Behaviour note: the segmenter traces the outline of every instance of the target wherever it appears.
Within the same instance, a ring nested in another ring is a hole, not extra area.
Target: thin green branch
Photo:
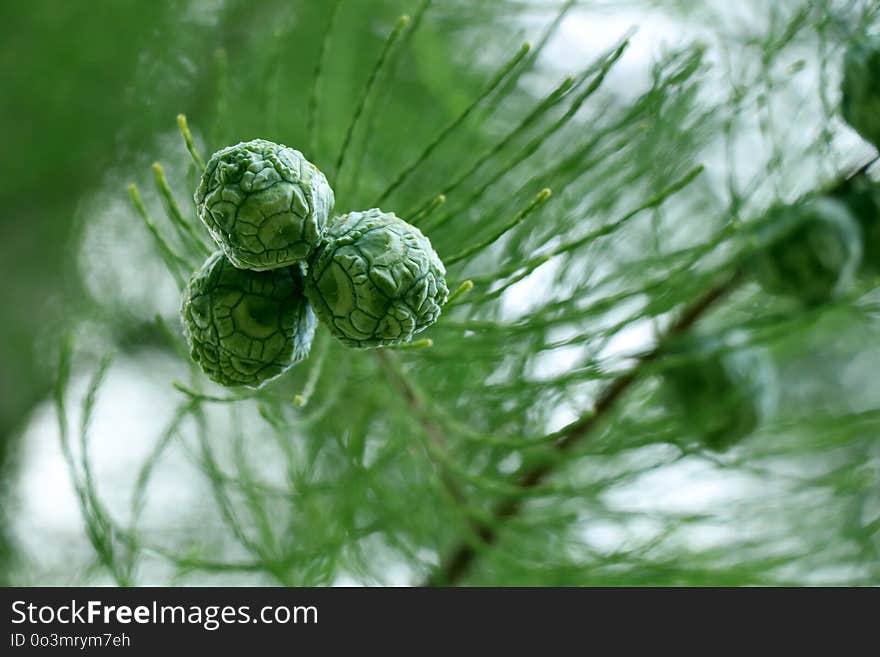
[[[365,113],[363,136],[358,158],[350,175],[352,182],[350,193],[352,199],[358,198],[358,191],[363,178],[360,174],[366,157],[376,132],[375,125],[377,114],[381,116],[381,112],[376,112],[379,102],[387,102],[389,95],[393,90],[386,85],[383,94],[376,94],[376,100],[368,104]],[[401,50],[414,36],[421,26],[425,15],[431,5],[432,0],[421,0],[412,15],[412,19],[409,25],[409,29],[404,32],[396,48]],[[388,68],[386,78],[394,79],[400,60],[399,57],[392,60]]]
[[[691,183],[699,176],[703,169],[702,165],[698,165],[681,178],[664,189],[659,191],[642,204],[610,223],[588,233],[579,238],[561,244],[546,253],[537,255],[524,262],[517,262],[507,267],[485,276],[474,278],[475,283],[486,284],[517,274],[516,278],[508,283],[505,288],[520,280],[553,258],[578,249],[602,237],[612,234],[636,216],[644,211],[658,207],[668,199]],[[498,290],[489,294],[498,295]]]
[[[556,88],[536,104],[532,111],[513,129],[509,132],[491,148],[460,174],[442,190],[442,194],[447,197],[467,181],[473,178],[474,174],[484,165],[492,160],[514,140],[553,107],[560,102],[573,87],[575,83],[574,77],[566,76]],[[419,214],[420,210],[433,201],[429,200],[418,209],[413,211],[411,215]],[[439,225],[448,220],[450,214],[436,222],[432,225]]]
[[[387,64],[391,51],[410,21],[409,15],[403,15],[398,19],[390,33],[368,78],[362,91],[345,134],[335,168],[335,179],[339,181],[352,138],[372,93],[379,75]]]
[[[286,585],[285,579],[272,569],[273,558],[266,554],[262,546],[251,539],[247,534],[230,499],[225,487],[226,476],[221,470],[216,460],[208,435],[205,416],[201,409],[197,407],[193,411],[196,421],[200,462],[208,478],[216,505],[225,524],[240,545],[260,561],[264,565],[264,569],[278,579],[279,583]]]
[[[595,402],[593,409],[567,427],[553,445],[557,452],[566,452],[590,435],[592,431],[611,411],[619,400],[639,379],[644,367],[659,358],[665,348],[666,341],[674,339],[687,331],[707,312],[730,293],[741,282],[741,274],[737,272],[711,290],[683,312],[677,321],[673,323],[657,348],[641,358],[635,366],[610,384]],[[507,520],[518,516],[522,509],[522,494],[542,484],[554,470],[549,462],[540,462],[519,476],[515,483],[521,493],[510,498],[498,505],[492,513],[491,522],[480,523],[474,534],[484,546],[491,546],[498,538],[498,526]],[[455,584],[468,573],[478,553],[470,541],[461,541],[452,551],[425,583],[429,586]]]
[[[211,252],[191,223],[184,218],[170,188],[162,166],[157,162],[152,165],[155,184],[163,200],[167,215],[182,241],[187,244],[190,248],[203,256],[207,257]]]
[[[182,273],[191,270],[191,264],[178,254],[165,239],[149,214],[142,200],[135,183],[128,184],[128,190],[131,201],[137,211],[149,233],[153,237],[154,243],[169,272],[174,278],[181,290],[185,286],[185,280]]]
[[[417,418],[429,440],[425,447],[435,466],[435,470],[446,492],[457,508],[464,508],[466,504],[466,497],[458,482],[451,475],[449,466],[451,461],[446,452],[446,441],[442,429],[427,410],[428,406],[427,398],[415,383],[406,375],[396,357],[386,349],[380,349],[375,352],[380,364]]]
[[[474,286],[473,280],[465,280],[451,293],[447,299],[446,304],[447,306],[454,303],[458,299],[472,290]]]
[[[294,403],[299,407],[303,407],[307,405],[315,390],[318,381],[322,372],[329,345],[329,334],[326,330],[321,330],[316,338],[311,357],[312,361],[303,390],[294,396]]]
[[[282,582],[286,582],[286,577],[282,570],[273,566],[281,559],[278,541],[272,526],[259,484],[255,479],[247,454],[245,447],[246,438],[241,423],[241,417],[237,410],[238,406],[228,406],[228,410],[232,432],[232,445],[237,476],[237,482],[243,494],[246,505],[259,536],[260,554],[266,561],[267,565]]]
[[[488,189],[516,166],[536,152],[551,136],[557,132],[573,118],[584,104],[601,86],[610,70],[622,56],[629,45],[629,40],[625,38],[602,63],[593,79],[575,98],[564,114],[547,128],[528,142],[515,157],[501,167],[470,195],[459,207],[471,207]],[[448,195],[462,183],[472,177],[480,167],[503,151],[514,139],[566,96],[576,83],[574,77],[568,77],[513,130],[501,140],[482,158],[456,180],[443,192]],[[431,225],[434,229],[446,223],[456,214],[450,211]]]
[[[439,194],[427,205],[425,206],[408,220],[414,225],[417,226],[423,221],[429,218],[433,213],[437,209],[446,202],[446,196],[443,194]]]
[[[139,469],[131,499],[130,510],[130,525],[129,534],[134,536],[137,525],[146,503],[146,492],[156,466],[160,458],[177,434],[183,422],[196,406],[197,402],[193,400],[178,407],[166,427],[162,432]]]
[[[522,74],[527,71],[531,70],[548,44],[550,43],[570,11],[576,5],[576,0],[567,0],[562,5],[539,38],[535,47],[531,49],[526,61],[517,74],[505,80],[499,91],[488,104],[487,111],[491,112],[514,88]]]
[[[193,138],[189,128],[186,116],[183,114],[178,114],[177,119],[177,123],[180,131],[184,139],[186,147],[188,151],[199,171],[204,171],[206,167],[203,159],[198,152],[193,140]]]
[[[72,340],[66,336],[61,342],[54,395],[61,448],[79,503],[87,535],[100,563],[114,578],[119,585],[129,584],[129,577],[116,559],[113,544],[111,523],[99,502],[93,486],[93,479],[87,457],[87,435],[98,390],[109,366],[109,359],[103,359],[89,383],[84,401],[80,426],[79,446],[82,453],[78,464],[71,443],[66,401],[70,380],[73,349]]]
[[[340,0],[331,0],[330,13],[321,43],[312,81],[307,112],[306,130],[309,147],[309,157],[315,158],[317,153],[317,117],[319,108],[321,84],[329,46],[338,11]]]
[[[551,196],[551,190],[546,188],[538,193],[531,202],[510,221],[490,237],[455,255],[445,258],[444,261],[447,265],[451,265],[475,255],[495,242],[508,232],[517,226],[531,214],[545,203]]]
[[[396,351],[404,350],[402,351],[421,349],[430,348],[434,346],[433,340],[429,338],[423,338],[417,340],[390,345],[385,346],[384,348]]]
[[[483,90],[463,111],[441,130],[433,140],[427,144],[420,154],[396,176],[388,186],[377,198],[373,203],[372,207],[378,207],[426,161],[438,146],[442,143],[461,126],[480,104],[484,100],[495,91],[501,83],[522,60],[530,50],[529,42],[523,44],[517,53],[501,66]]]

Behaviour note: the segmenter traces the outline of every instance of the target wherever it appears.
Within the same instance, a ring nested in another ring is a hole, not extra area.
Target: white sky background
[[[60,584],[76,579],[92,555],[85,534],[79,508],[58,443],[57,424],[49,400],[35,410],[24,435],[20,476],[15,498],[14,533],[29,560],[21,584]],[[116,361],[100,393],[91,434],[91,455],[99,491],[111,510],[125,516],[134,474],[181,398],[169,387],[170,380],[186,378],[186,366],[167,356],[148,351]],[[539,63],[553,80],[572,69],[572,62],[588,61],[614,44],[631,26],[639,27],[626,54],[605,83],[622,95],[639,93],[645,88],[650,63],[662,47],[695,37],[712,37],[704,28],[672,19],[656,9],[650,12],[607,8],[600,11],[585,9],[570,12]],[[612,502],[626,508],[704,511],[741,497],[753,484],[744,475],[721,471],[705,463],[693,461],[661,469],[626,489],[616,490]],[[163,286],[157,295],[152,283],[167,277],[140,272],[121,282],[119,272],[132,272],[130,262],[155,262],[128,252],[113,260],[109,253],[99,269],[91,257],[83,262],[91,291],[105,299],[121,288],[128,297],[119,299],[120,306],[144,308],[144,313],[174,316],[180,300],[173,285]],[[171,450],[161,464],[150,490],[151,504],[146,521],[159,532],[180,522],[175,509],[199,509],[204,492],[193,480],[203,477],[180,450]],[[108,234],[117,246],[121,218],[130,212],[103,199],[100,193],[80,210],[97,213],[85,238],[86,252],[101,251]],[[647,521],[628,527],[617,523],[600,523],[584,518],[583,540],[598,550],[610,549],[633,536],[648,537],[660,529]],[[515,316],[528,310],[528,303],[552,276],[552,261],[503,296],[505,314]],[[652,341],[652,326],[640,323],[613,340],[602,354],[608,359],[638,352]],[[537,377],[566,370],[572,359],[571,351],[560,350],[543,355],[536,364]],[[413,575],[404,563],[388,563],[386,584],[411,584]],[[702,545],[724,538],[725,527],[719,526],[692,538]],[[75,409],[85,386],[83,375],[75,375],[71,391],[71,407]],[[553,424],[563,425],[584,409],[561,407]],[[842,131],[841,138],[855,149],[865,149],[854,135]],[[817,79],[814,69],[799,74],[805,82]],[[338,584],[355,584],[359,581],[343,575]],[[75,411],[70,418],[74,428],[78,420]],[[113,189],[120,189],[119,180],[112,180]],[[742,168],[757,164],[753,157]],[[179,139],[174,133],[160,139]],[[161,578],[161,569],[151,574]]]

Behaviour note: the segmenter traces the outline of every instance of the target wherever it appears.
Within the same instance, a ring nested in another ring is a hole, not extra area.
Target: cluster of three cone
[[[448,295],[443,264],[426,237],[417,229],[393,214],[374,209],[330,218],[335,196],[323,173],[292,148],[264,140],[252,140],[220,150],[208,161],[194,198],[199,216],[219,248],[191,278],[183,295],[182,320],[192,356],[210,378],[223,385],[258,387],[308,356],[318,319],[342,342],[358,349],[406,342],[436,321]]]

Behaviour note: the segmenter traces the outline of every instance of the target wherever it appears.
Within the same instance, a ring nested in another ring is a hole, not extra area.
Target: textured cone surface
[[[213,381],[228,386],[244,385],[256,387],[277,376],[308,355],[317,321],[303,293],[303,282],[298,266],[267,272],[259,272],[238,269],[221,253],[215,253],[193,276],[185,289],[182,313],[184,330],[193,358]]]
[[[854,275],[862,260],[862,237],[860,227],[846,206],[842,202],[825,197],[777,209],[771,215],[773,219],[770,228],[776,235],[755,260],[756,274],[761,285],[769,293],[796,298],[808,305],[821,304],[834,298],[846,290],[852,282]]]
[[[848,50],[844,59],[844,73],[842,87],[842,114],[847,123],[865,139],[876,146],[880,147],[880,37],[874,37],[869,39],[855,42]]]
[[[306,285],[306,293],[318,316],[341,341],[353,347],[366,348],[405,342],[437,320],[448,295],[445,279],[445,268],[427,238],[417,229],[393,214],[373,209],[341,216],[330,221],[324,242],[318,250],[309,270]]]
[[[194,197],[199,216],[229,260],[237,267],[256,270],[269,270],[304,261],[320,241],[334,203],[334,195],[324,175],[298,151],[272,142],[258,139],[228,147],[215,153],[208,162]]]

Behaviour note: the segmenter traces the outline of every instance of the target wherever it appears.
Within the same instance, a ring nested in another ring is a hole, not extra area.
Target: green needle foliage
[[[641,32],[627,33],[588,56],[550,59],[559,31],[572,20],[583,26],[619,8],[602,2],[345,1],[323,3],[224,3],[215,30],[223,37],[221,58],[193,58],[212,100],[178,122],[183,139],[154,141],[156,193],[130,191],[137,216],[178,288],[206,253],[190,198],[208,153],[255,137],[292,145],[328,174],[339,214],[377,206],[419,226],[445,263],[450,294],[436,323],[407,345],[352,351],[319,326],[309,358],[259,390],[214,387],[188,360],[180,326],[172,314],[153,326],[189,378],[166,383],[176,407],[131,478],[130,513],[121,513],[89,466],[88,420],[101,398],[109,361],[102,361],[85,395],[80,435],[68,425],[70,372],[79,361],[69,345],[62,349],[56,399],[64,449],[100,575],[122,584],[173,583],[584,585],[880,584],[880,389],[876,385],[880,326],[876,276],[865,262],[826,298],[804,304],[759,285],[750,263],[804,246],[768,240],[780,207],[866,188],[850,207],[867,262],[876,248],[870,148],[845,126],[839,113],[841,67],[846,44],[877,29],[877,8],[871,2],[749,1],[733,22],[720,2],[618,3],[641,10],[647,28],[658,15],[687,27],[685,42],[656,49],[638,74]],[[165,524],[147,521],[166,456],[181,450],[207,504],[164,510]],[[798,276],[828,276],[826,269],[798,267]]]

